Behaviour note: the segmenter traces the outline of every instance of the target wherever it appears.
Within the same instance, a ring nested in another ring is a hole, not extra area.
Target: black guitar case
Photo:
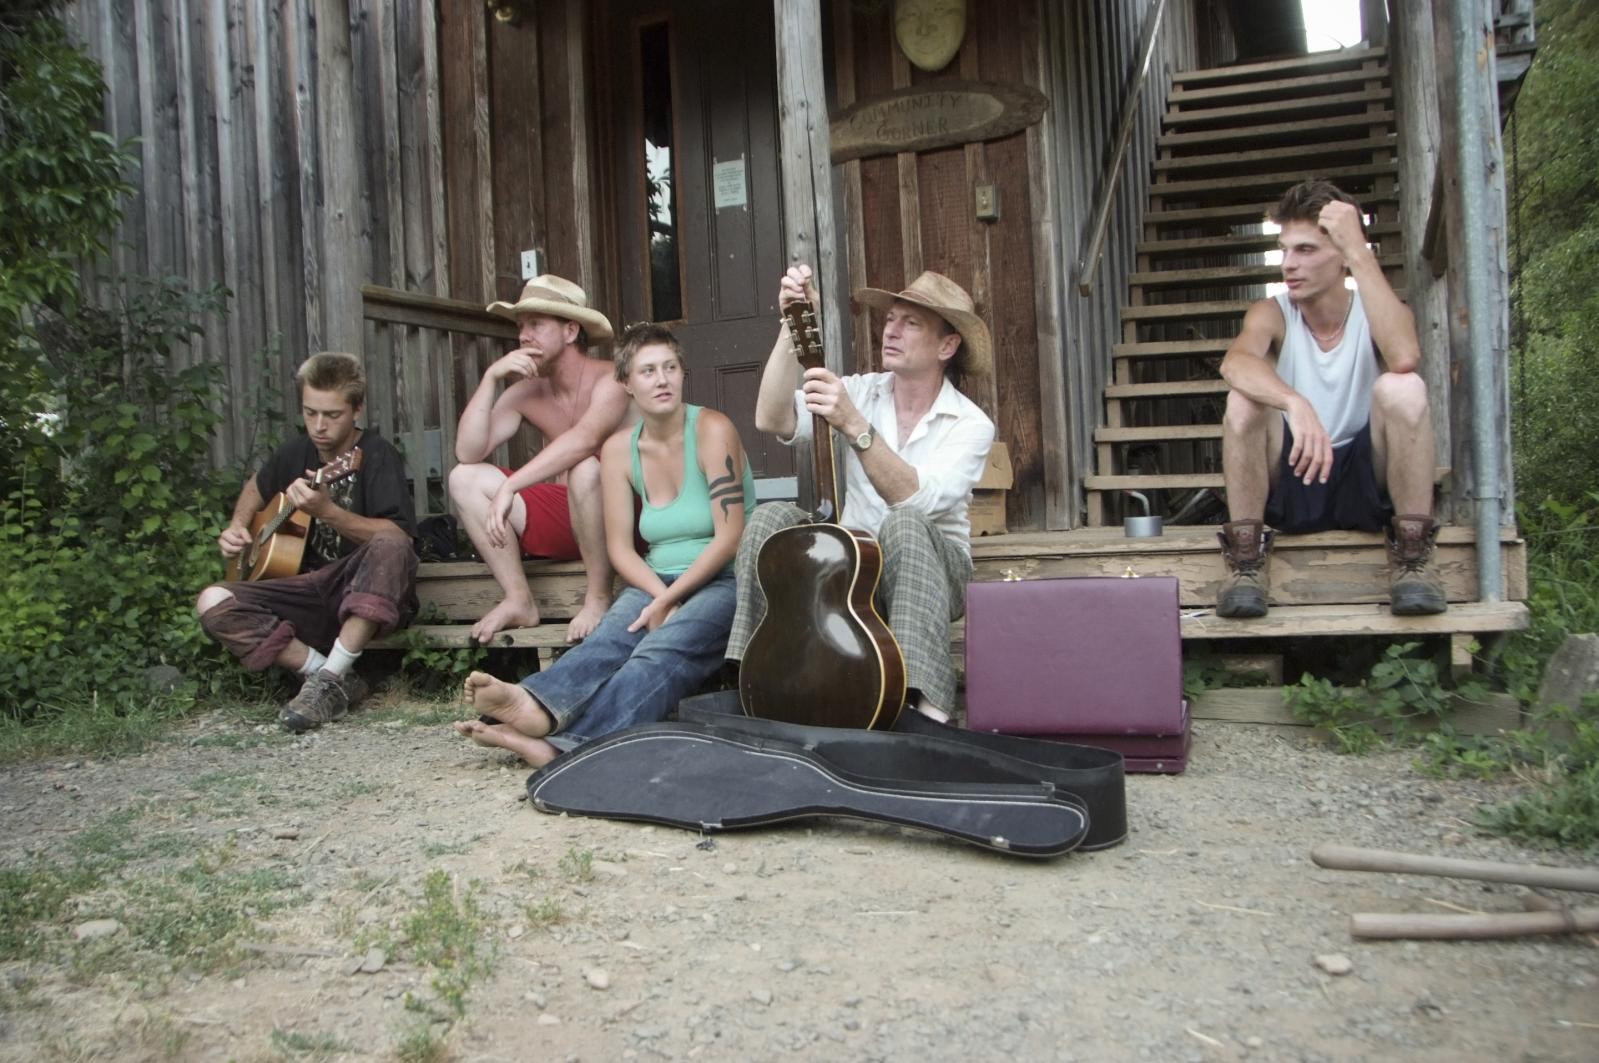
[[[653,822],[707,832],[746,828],[797,819],[832,816],[878,820],[930,830],[1003,853],[1042,857],[1115,844],[1126,835],[1121,755],[1106,750],[959,731],[904,712],[900,731],[875,732],[784,724],[741,716],[736,691],[684,699],[679,708],[680,722],[645,725],[581,745],[537,771],[528,780],[529,798],[538,810]]]

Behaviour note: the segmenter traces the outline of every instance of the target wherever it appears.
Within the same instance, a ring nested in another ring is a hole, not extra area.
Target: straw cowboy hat
[[[962,337],[964,341],[956,359],[959,366],[966,374],[987,372],[991,365],[991,339],[986,323],[975,313],[973,300],[965,290],[945,276],[933,271],[925,271],[904,290],[896,293],[874,288],[863,288],[854,293],[855,300],[875,309],[888,310],[895,301],[902,301],[931,310],[949,322]]]
[[[537,313],[574,321],[585,327],[590,340],[609,340],[614,334],[610,322],[602,313],[589,307],[585,293],[581,287],[561,277],[545,274],[534,278],[525,285],[517,302],[513,303],[498,301],[489,304],[486,309],[490,313],[515,320],[519,315]]]

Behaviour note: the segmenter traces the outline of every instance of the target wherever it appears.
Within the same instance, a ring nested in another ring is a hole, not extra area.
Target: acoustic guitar
[[[777,531],[761,546],[756,571],[768,607],[743,656],[739,676],[740,701],[747,715],[793,723],[836,727],[886,729],[894,725],[906,697],[906,670],[901,650],[873,599],[882,570],[882,550],[871,533],[841,527],[831,426],[821,415],[813,415],[817,508],[808,523]],[[807,302],[795,302],[784,311],[796,355],[803,368],[821,367],[824,363],[814,310]]]
[[[278,578],[298,574],[311,524],[310,516],[292,505],[284,492],[279,492],[252,518],[250,530],[251,542],[242,552],[229,560],[225,577],[231,581],[252,581]],[[324,486],[351,477],[361,468],[363,457],[361,449],[357,447],[318,469],[310,478],[312,486]]]

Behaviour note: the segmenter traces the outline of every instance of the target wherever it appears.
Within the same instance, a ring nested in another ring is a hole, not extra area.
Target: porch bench
[[[1526,596],[1525,546],[1512,529],[1503,529],[1506,601],[1475,601],[1474,534],[1470,528],[1444,527],[1439,536],[1439,565],[1451,603],[1448,612],[1436,616],[1395,617],[1386,609],[1386,558],[1380,535],[1340,532],[1279,538],[1273,561],[1273,606],[1264,618],[1237,621],[1214,616],[1214,589],[1222,570],[1213,527],[1176,527],[1157,539],[1128,539],[1117,529],[1094,528],[1060,533],[1023,533],[979,538],[972,543],[977,580],[1094,575],[1173,575],[1180,579],[1183,641],[1384,635],[1450,636],[1459,650],[1470,636],[1488,636],[1524,629],[1529,624]],[[417,638],[430,647],[466,648],[471,625],[501,599],[498,586],[481,562],[433,562],[420,565],[417,588],[424,622],[374,643],[372,648],[401,648]],[[544,622],[535,627],[504,630],[495,636],[493,646],[536,649],[541,666],[548,666],[566,646],[566,625],[582,603],[585,584],[581,562],[525,561],[524,568]],[[951,650],[957,669],[964,670],[964,625],[958,622],[951,630]]]
[[[468,648],[472,625],[501,599],[499,588],[485,564],[478,562],[424,562],[419,566],[417,584],[421,622],[370,643],[371,649],[402,649],[416,640],[434,648]],[[569,620],[581,606],[585,589],[582,563],[530,560],[523,564],[541,619],[540,625],[502,630],[491,639],[491,648],[526,648],[536,650],[541,668],[549,665],[567,646],[566,633]]]

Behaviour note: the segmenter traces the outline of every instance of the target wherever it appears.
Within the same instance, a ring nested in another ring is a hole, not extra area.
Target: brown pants
[[[317,570],[290,577],[254,582],[229,582],[218,584],[233,595],[200,616],[201,626],[209,636],[224,646],[252,672],[267,669],[294,638],[324,653],[330,651],[344,621],[354,615],[377,623],[379,637],[408,624],[418,609],[414,588],[418,560],[407,536],[381,533],[350,554]]]

